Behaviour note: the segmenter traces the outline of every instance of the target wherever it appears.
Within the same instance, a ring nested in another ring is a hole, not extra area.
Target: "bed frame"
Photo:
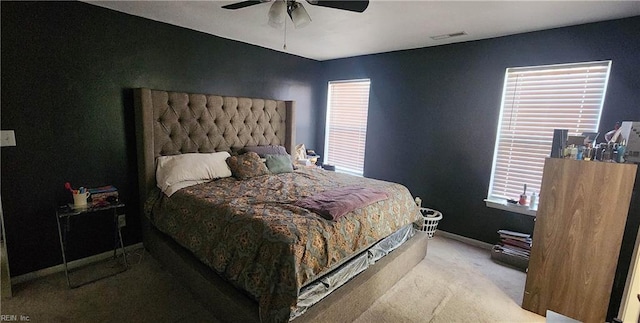
[[[146,249],[171,273],[176,277],[221,321],[238,322],[259,322],[258,303],[249,296],[237,289],[200,261],[187,250],[153,227],[143,212],[144,203],[149,195],[155,191],[155,157],[185,153],[203,153],[217,151],[229,151],[235,147],[259,145],[283,145],[290,154],[295,144],[295,115],[294,102],[160,91],[141,88],[134,90],[137,141],[138,149],[139,188],[143,242]],[[353,321],[426,256],[427,235],[419,231],[413,238],[313,306],[294,322],[329,321]]]

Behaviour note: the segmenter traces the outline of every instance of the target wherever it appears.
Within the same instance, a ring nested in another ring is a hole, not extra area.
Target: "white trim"
[[[324,137],[323,156],[324,154],[323,162],[327,163],[327,160],[328,162],[330,156],[329,152],[327,148],[329,140],[329,136],[328,135],[330,127],[330,123],[331,103],[331,85],[332,81],[331,81],[327,83],[327,93],[325,121],[325,129],[324,133],[325,139]]]
[[[335,172],[342,173],[346,174],[360,177],[364,177],[363,174],[363,173],[347,169],[342,167],[336,166],[335,171]]]
[[[505,100],[506,96],[504,94],[506,91],[508,83],[509,67],[505,71],[504,78],[503,87],[501,95],[501,100],[499,112],[498,121],[496,129],[496,136],[494,146],[493,160],[492,165],[492,169],[490,177],[490,183],[489,183],[487,196],[491,196],[492,189],[494,182],[494,174],[496,166],[498,153],[499,141],[500,135],[500,131],[502,127],[502,123],[504,111],[503,107],[504,107]]]
[[[597,121],[597,125],[596,129],[599,129],[602,113],[604,102],[606,96],[610,74],[611,69],[612,65],[612,60],[608,60],[608,66],[606,74],[604,87],[603,89],[603,93],[600,104],[600,108]]]
[[[367,94],[367,115],[368,113],[371,89],[371,84],[372,82],[370,78],[363,78],[361,79],[335,80],[327,82],[327,93],[325,121],[324,143],[323,150],[323,161],[329,163],[330,163],[331,157],[329,146],[331,123],[331,115],[332,111],[331,107],[333,104],[331,99],[332,97],[332,85],[337,84],[360,83],[367,82],[369,85],[369,91]],[[364,159],[363,162],[362,169],[349,169],[336,165],[336,171],[353,175],[363,177],[364,173]],[[368,122],[368,115],[365,124],[365,128],[364,139],[362,149],[364,151],[366,147],[366,126]],[[365,158],[366,154],[362,157]]]
[[[60,272],[64,272],[64,264],[60,264],[58,265],[46,268],[11,278],[11,283],[13,285],[29,281]],[[67,264],[68,269],[72,269],[85,266],[94,263],[113,257],[113,251],[111,250],[95,255],[72,261]],[[139,249],[144,248],[143,243],[142,242],[131,245],[125,247],[125,251],[128,252]],[[122,251],[118,247],[117,251],[117,255],[121,255]]]
[[[544,159],[549,153],[553,144],[551,139],[552,129],[559,128],[566,128],[572,136],[587,131],[597,131],[600,122],[612,64],[611,60],[508,68],[505,72],[495,141],[491,175],[488,189],[487,198],[496,203],[487,203],[487,206],[524,214],[535,215],[527,211],[520,212],[503,204],[505,198],[513,197],[517,198],[523,185],[534,191],[539,191],[541,182]],[[550,85],[554,89],[557,84],[561,84],[562,91],[548,91]],[[548,113],[547,110],[555,112],[556,106],[561,106],[557,113]]]
[[[370,81],[370,78],[361,78],[359,79],[346,79],[329,81],[328,84],[335,84],[344,83],[363,82]]]
[[[610,60],[599,60],[583,62],[562,63],[556,64],[539,65],[533,66],[518,66],[509,68],[507,69],[523,71],[540,69],[541,68],[547,69],[548,68],[559,68],[570,67],[574,66],[578,64],[590,65],[591,64],[599,64],[605,62],[609,62],[609,66],[612,60],[608,59]]]
[[[492,250],[493,246],[493,245],[488,243],[477,240],[470,238],[458,235],[444,231],[438,229],[435,233],[436,236],[439,236],[459,241],[473,246],[488,250]]]
[[[537,208],[535,209],[531,209],[527,206],[514,205],[503,202],[499,202],[487,199],[485,199],[486,206],[489,207],[507,211],[531,216],[536,217],[537,212]]]

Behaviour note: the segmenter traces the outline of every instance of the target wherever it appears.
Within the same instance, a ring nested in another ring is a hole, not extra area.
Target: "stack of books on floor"
[[[517,232],[508,230],[500,230],[498,231],[500,242],[493,247],[492,254],[493,259],[516,267],[525,270],[527,269],[529,260],[532,240],[530,234]]]

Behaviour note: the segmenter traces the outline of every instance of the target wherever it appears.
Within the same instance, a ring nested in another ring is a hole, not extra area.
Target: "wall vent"
[[[432,38],[434,40],[440,40],[455,37],[464,36],[462,35],[467,35],[467,33],[463,31],[454,33],[439,35],[429,37]]]

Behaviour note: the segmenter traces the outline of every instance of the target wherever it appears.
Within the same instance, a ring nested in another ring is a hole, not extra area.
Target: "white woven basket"
[[[423,224],[420,228],[421,231],[427,232],[428,238],[432,238],[437,228],[438,223],[443,217],[442,213],[438,211],[428,208],[422,208],[421,206],[420,210],[423,220]]]

